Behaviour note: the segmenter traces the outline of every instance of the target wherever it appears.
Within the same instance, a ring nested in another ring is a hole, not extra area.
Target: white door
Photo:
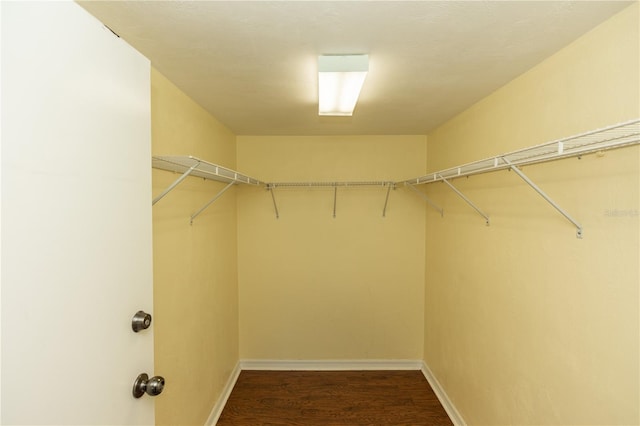
[[[81,7],[71,2],[1,2],[1,111],[1,286],[2,368],[1,419],[3,424],[153,424],[154,399],[146,394],[138,400],[132,397],[132,385],[138,373],[161,374],[153,371],[153,327],[134,334],[130,322],[135,312],[142,309],[152,314],[152,283],[150,129],[150,65],[147,59],[107,30]]]

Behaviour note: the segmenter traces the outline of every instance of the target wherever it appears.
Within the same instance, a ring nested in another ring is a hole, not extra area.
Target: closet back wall
[[[376,360],[421,359],[423,336],[424,250],[424,202],[403,187],[391,192],[386,217],[382,217],[386,187],[337,188],[336,218],[333,218],[334,196],[333,188],[317,189],[303,188],[274,190],[281,218],[276,219],[271,196],[264,188],[242,188],[238,193],[238,251],[240,306],[240,359],[281,360]],[[266,181],[343,181],[394,180],[423,173],[426,166],[426,136],[277,137],[237,136],[238,170]]]
[[[153,207],[154,319],[155,345],[155,372],[166,377],[167,385],[162,395],[156,399],[156,424],[205,424],[213,406],[238,360],[238,311],[236,247],[236,189],[229,190],[196,219],[191,227],[189,223],[190,215],[208,202],[225,184],[189,177]],[[153,155],[192,155],[235,169],[235,136],[158,72],[152,69],[151,81],[152,151]],[[153,169],[153,195],[158,195],[180,175]]]

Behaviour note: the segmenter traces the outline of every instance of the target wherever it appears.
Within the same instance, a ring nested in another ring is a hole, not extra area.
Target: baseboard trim
[[[224,408],[242,370],[241,366],[241,362],[238,362],[233,370],[230,375],[223,389],[223,391],[213,408],[204,426],[215,426],[218,420],[221,415]]]
[[[243,360],[240,362],[242,370],[262,370],[285,371],[342,371],[355,370],[359,371],[370,370],[421,370],[423,362],[419,360]]]
[[[464,420],[442,387],[425,362],[422,362],[421,370],[443,407],[455,426],[466,426]]]

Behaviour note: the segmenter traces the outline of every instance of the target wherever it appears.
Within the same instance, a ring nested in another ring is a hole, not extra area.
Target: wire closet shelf
[[[227,185],[202,207],[198,211],[191,215],[191,224],[193,224],[193,220],[234,185],[242,184],[251,185],[264,185],[264,183],[258,180],[225,167],[191,156],[152,156],[152,167],[158,169],[179,173],[183,174],[177,179],[166,189],[152,200],[152,205],[154,205],[183,181],[186,177],[191,176],[200,177],[204,179],[227,183]]]
[[[189,175],[227,183],[231,183],[257,185],[264,185],[264,183],[258,180],[240,173],[231,169],[191,156],[152,156],[152,167],[158,169],[180,173],[184,173],[190,170]]]
[[[190,175],[228,184],[206,204],[191,216],[191,221],[230,188],[235,185],[244,185],[263,186],[270,192],[277,219],[279,214],[274,193],[275,188],[333,188],[334,196],[333,216],[336,216],[337,189],[352,187],[376,187],[387,188],[382,215],[386,216],[390,190],[403,183],[443,215],[443,210],[424,193],[415,189],[416,185],[444,182],[485,219],[487,225],[491,224],[489,216],[484,212],[449,181],[457,178],[507,169],[512,170],[577,228],[577,238],[582,238],[582,226],[523,173],[519,167],[571,157],[579,157],[586,154],[640,144],[640,119],[634,119],[629,121],[499,155],[402,181],[382,181],[280,182],[266,183],[233,170],[192,156],[152,156],[152,167],[181,174],[169,187],[152,200],[153,206]]]
[[[640,143],[640,118],[594,130],[580,134],[530,147],[439,171],[401,182],[410,185],[426,184],[456,178],[506,169],[516,166],[522,166],[550,161],[570,157],[575,157],[587,154],[636,144]]]
[[[266,186],[271,194],[276,219],[280,217],[274,193],[275,188],[287,188],[291,189],[302,188],[333,188],[333,218],[337,218],[337,191],[338,187],[345,188],[354,187],[352,188],[365,187],[375,187],[386,188],[386,193],[382,213],[382,217],[386,217],[388,202],[391,189],[395,189],[396,185],[394,181],[340,181],[328,182],[313,181],[309,182],[283,182],[267,183]]]
[[[520,167],[569,157],[579,157],[586,154],[640,144],[640,118],[598,129],[580,134],[492,157],[439,171],[401,182],[420,196],[443,216],[443,209],[414,187],[416,185],[443,182],[448,186],[481,216],[485,219],[486,225],[490,224],[490,217],[449,181],[456,178],[507,169],[513,171],[553,207],[576,227],[576,238],[582,238],[583,230],[580,223],[554,201],[528,177],[524,174]]]
[[[391,181],[345,181],[317,182],[275,182],[266,184],[268,188],[322,188],[345,187],[357,187],[372,186],[376,187],[395,186],[395,182]]]

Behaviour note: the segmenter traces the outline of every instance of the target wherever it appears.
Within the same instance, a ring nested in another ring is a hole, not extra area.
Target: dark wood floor
[[[254,426],[265,425],[343,426],[354,425],[413,425],[453,425],[428,383],[420,371],[335,371],[330,372],[242,371],[217,424],[221,426],[236,425]]]

